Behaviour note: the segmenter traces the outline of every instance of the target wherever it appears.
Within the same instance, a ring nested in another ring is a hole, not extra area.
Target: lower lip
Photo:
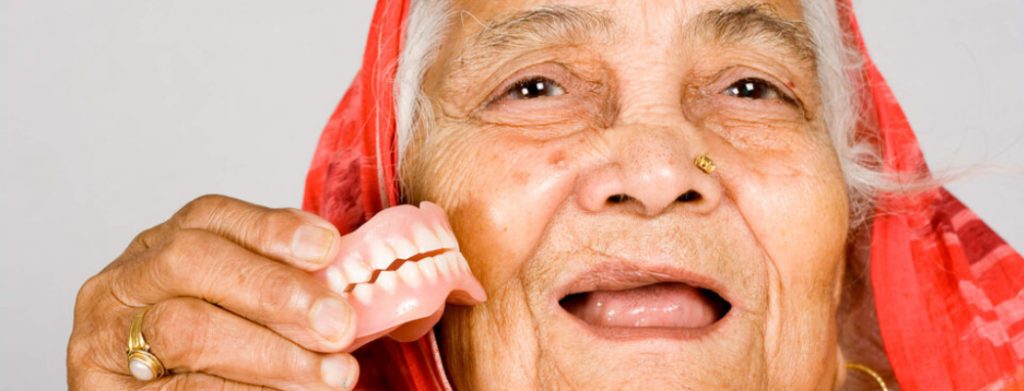
[[[619,327],[597,326],[586,323],[571,315],[566,315],[575,323],[591,335],[604,340],[629,342],[635,341],[665,339],[683,341],[693,341],[711,338],[713,334],[725,322],[729,315],[715,323],[706,327],[696,329],[676,328],[636,327]]]

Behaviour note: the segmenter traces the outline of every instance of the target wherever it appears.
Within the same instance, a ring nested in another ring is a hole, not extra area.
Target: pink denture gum
[[[387,334],[398,341],[410,341],[420,338],[439,321],[446,302],[463,305],[474,305],[486,300],[486,293],[470,271],[467,261],[462,255],[443,210],[431,202],[422,202],[419,208],[411,205],[401,205],[383,210],[353,232],[342,236],[339,255],[331,265],[315,274],[334,291],[346,297],[355,311],[356,323],[356,338],[349,351]]]

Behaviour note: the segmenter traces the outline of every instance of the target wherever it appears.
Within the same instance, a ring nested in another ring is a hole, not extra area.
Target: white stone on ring
[[[130,360],[129,367],[132,376],[141,381],[148,381],[154,379],[156,374],[154,373],[155,371],[142,360],[138,358],[134,358]]]

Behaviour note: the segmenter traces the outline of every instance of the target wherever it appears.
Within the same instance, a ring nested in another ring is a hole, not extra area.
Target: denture
[[[356,319],[356,338],[349,351],[385,335],[400,341],[410,341],[420,338],[440,320],[446,302],[461,305],[474,305],[486,300],[486,295],[462,254],[443,210],[431,202],[422,202],[418,208],[412,205],[401,205],[383,210],[353,232],[341,237],[339,256],[328,267],[314,274],[323,281],[334,291],[346,297],[354,310]]]

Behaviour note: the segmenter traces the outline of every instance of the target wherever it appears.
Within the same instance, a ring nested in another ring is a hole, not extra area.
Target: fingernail
[[[318,263],[322,262],[330,250],[334,240],[334,236],[332,232],[324,228],[312,225],[303,225],[298,228],[294,234],[291,248],[292,252],[295,257],[309,262]]]
[[[327,297],[319,300],[314,306],[311,316],[311,321],[315,331],[325,338],[331,341],[338,341],[345,335],[349,326],[351,313],[344,303],[337,299]]]
[[[353,372],[351,366],[356,365],[352,359],[342,355],[331,355],[323,358],[321,364],[321,371],[322,381],[327,385],[333,388],[349,389],[353,381],[350,374]]]

